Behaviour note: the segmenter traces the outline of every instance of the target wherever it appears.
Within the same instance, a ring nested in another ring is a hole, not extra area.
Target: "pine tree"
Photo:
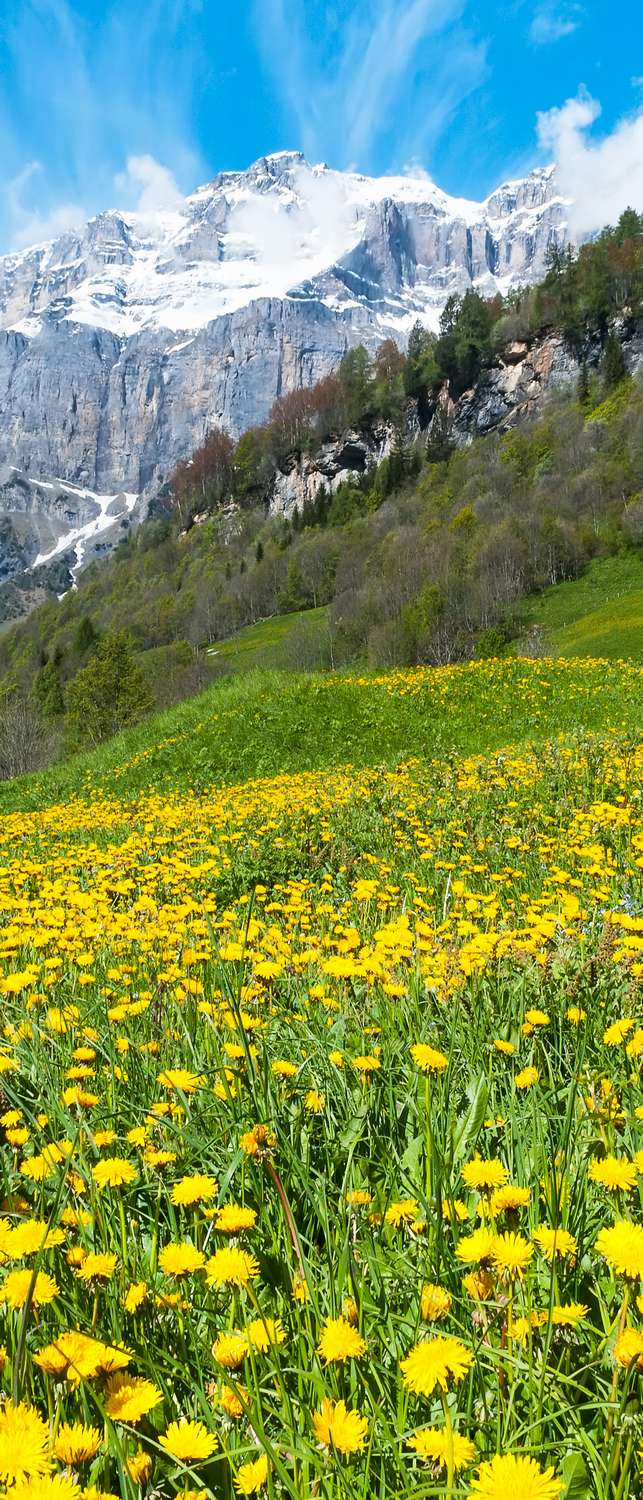
[[[605,391],[613,390],[625,377],[627,373],[621,344],[614,334],[610,334],[605,345],[601,369]]]
[[[45,661],[36,675],[33,684],[33,694],[43,719],[52,720],[64,714],[64,699],[60,680],[54,664],[49,661]]]
[[[66,695],[67,719],[72,738],[78,743],[98,744],[138,720],[152,708],[152,698],[141,669],[133,656],[126,632],[107,633],[99,642],[87,665],[79,671],[68,686]]]

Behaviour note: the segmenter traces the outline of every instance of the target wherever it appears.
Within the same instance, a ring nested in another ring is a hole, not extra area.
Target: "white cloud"
[[[592,138],[587,134],[601,113],[601,105],[582,89],[576,98],[567,100],[563,106],[539,114],[537,118],[539,143],[557,162],[557,176],[562,193],[573,200],[570,212],[570,228],[578,235],[588,234],[616,221],[627,205],[643,210],[643,110],[617,123],[612,132],[602,137]]]
[[[135,155],[127,157],[126,170],[116,175],[114,182],[123,206],[133,208],[141,214],[152,213],[164,210],[170,211],[179,208],[182,202],[181,192],[171,171],[149,154]]]
[[[390,135],[393,123],[400,160],[431,147],[456,109],[481,82],[486,72],[486,44],[474,41],[460,23],[465,0],[355,0],[348,16],[329,6],[322,26],[307,29],[301,0],[254,0],[258,43],[294,125],[305,155],[317,159],[321,141],[336,165],[365,167],[374,145]]]
[[[44,170],[41,163],[35,160],[26,164],[5,186],[5,202],[10,228],[11,244],[13,249],[20,249],[50,240],[81,223],[85,216],[82,205],[64,201],[43,212],[29,205],[29,193],[33,183],[40,196],[43,192],[40,183],[44,176]]]
[[[546,45],[558,41],[574,32],[581,25],[582,13],[580,6],[573,4],[557,8],[551,4],[545,4],[535,11],[530,28],[530,39],[537,45]]]
[[[115,175],[130,157],[135,164],[125,174],[130,202],[166,206],[176,194],[175,179],[187,190],[206,173],[191,140],[195,79],[202,76],[204,63],[198,19],[201,0],[150,0],[134,14],[130,0],[108,0],[88,25],[78,0],[2,0],[0,30],[5,86],[0,93],[0,235],[14,245],[44,238],[108,206],[113,199]],[[21,187],[20,180],[29,156],[47,161],[47,170]],[[16,179],[20,202],[16,208]]]

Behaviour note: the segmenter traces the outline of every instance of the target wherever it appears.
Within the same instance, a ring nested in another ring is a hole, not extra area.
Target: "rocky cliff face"
[[[179,458],[189,454],[215,422],[236,434],[265,418],[277,394],[314,382],[336,367],[347,347],[361,341],[374,348],[387,335],[403,343],[416,317],[434,327],[448,294],[474,286],[489,294],[542,275],[547,247],[566,234],[566,204],[557,191],[553,169],[535,171],[522,181],[504,185],[482,204],[447,197],[426,176],[371,179],[308,165],[299,153],[276,153],[241,173],[222,173],[172,212],[146,216],[110,211],[48,244],[0,259],[0,515],[11,515],[12,546],[1,546],[4,572],[58,553],[65,533],[72,544],[96,520],[94,531],[80,537],[82,561],[123,534],[120,526],[144,513],[147,498]]]

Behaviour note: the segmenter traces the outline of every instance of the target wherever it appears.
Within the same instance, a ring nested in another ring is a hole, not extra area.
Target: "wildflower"
[[[189,1242],[178,1244],[169,1244],[162,1249],[159,1256],[159,1267],[165,1274],[179,1276],[190,1274],[202,1268],[205,1264],[205,1255]]]
[[[473,1362],[473,1354],[459,1339],[452,1337],[439,1337],[418,1342],[400,1364],[404,1382],[414,1393],[430,1396],[437,1384],[445,1391],[451,1378],[457,1384],[464,1378]]]
[[[272,1347],[282,1344],[286,1336],[285,1331],[280,1321],[269,1317],[263,1318],[259,1317],[251,1321],[245,1329],[246,1336],[250,1345],[261,1353],[265,1353]]]
[[[137,1174],[133,1164],[122,1158],[108,1158],[98,1163],[92,1170],[92,1177],[101,1191],[109,1186],[113,1188],[131,1184],[136,1181]]]
[[[411,1046],[411,1056],[417,1067],[426,1074],[440,1073],[448,1067],[448,1058],[441,1052],[426,1044],[418,1043]]]
[[[251,1208],[233,1204],[229,1204],[218,1210],[216,1215],[215,1224],[216,1229],[222,1232],[230,1234],[238,1234],[255,1226],[257,1216],[256,1211]]]
[[[471,1234],[460,1239],[455,1250],[457,1258],[465,1262],[478,1263],[490,1260],[494,1249],[496,1237],[493,1231],[482,1226]]]
[[[385,1222],[395,1227],[410,1223],[417,1218],[419,1211],[419,1207],[417,1203],[414,1199],[410,1199],[392,1203],[387,1210],[385,1216]]]
[[[367,1190],[361,1189],[355,1189],[347,1192],[346,1197],[346,1201],[350,1206],[355,1207],[368,1206],[372,1201],[372,1195]]]
[[[453,1466],[456,1471],[471,1466],[475,1458],[476,1450],[472,1441],[454,1432],[449,1440],[449,1435],[445,1430],[426,1427],[418,1431],[408,1439],[408,1445],[422,1458],[441,1467],[447,1467],[451,1450],[453,1457]]]
[[[556,1305],[552,1308],[551,1319],[553,1325],[565,1327],[574,1327],[586,1318],[589,1310],[587,1305],[579,1303],[569,1303],[571,1304]]]
[[[249,1346],[248,1340],[245,1335],[237,1332],[221,1333],[217,1338],[212,1348],[212,1353],[215,1360],[225,1368],[236,1369],[241,1365],[248,1352]]]
[[[515,1051],[514,1045],[508,1041],[498,1038],[494,1040],[494,1047],[499,1053],[507,1055],[513,1055]]]
[[[547,1260],[552,1261],[555,1255],[564,1258],[574,1259],[577,1252],[577,1244],[575,1238],[567,1231],[559,1227],[555,1228],[548,1226],[541,1226],[534,1231],[533,1238]]]
[[[116,1268],[117,1258],[116,1253],[106,1252],[89,1252],[77,1273],[78,1277],[85,1282],[93,1279],[106,1281],[110,1280]]]
[[[268,1460],[266,1455],[262,1454],[257,1460],[243,1464],[238,1470],[234,1480],[234,1485],[238,1495],[247,1496],[255,1493],[266,1484],[268,1475]]]
[[[618,1020],[607,1028],[603,1035],[603,1040],[604,1044],[610,1047],[617,1047],[629,1034],[633,1030],[635,1023],[633,1018],[628,1017]]]
[[[198,1090],[204,1082],[201,1077],[184,1068],[176,1068],[174,1069],[166,1069],[157,1075],[157,1081],[163,1087],[170,1090],[177,1090],[188,1095]]]
[[[217,1438],[207,1430],[203,1422],[190,1420],[184,1417],[171,1423],[165,1433],[158,1438],[159,1445],[172,1457],[183,1462],[205,1462],[214,1452],[218,1446]]]
[[[213,1177],[202,1174],[195,1174],[191,1176],[186,1176],[173,1186],[170,1195],[172,1205],[190,1207],[202,1202],[209,1202],[216,1194],[218,1190],[218,1185]]]
[[[152,1458],[143,1450],[139,1449],[136,1454],[126,1460],[126,1465],[129,1476],[134,1484],[145,1485],[151,1477],[152,1469]]]
[[[57,1458],[62,1462],[72,1467],[92,1459],[98,1451],[102,1442],[101,1434],[96,1427],[88,1427],[78,1422],[71,1424],[62,1424],[59,1429],[54,1444],[54,1451]]]
[[[528,1066],[517,1074],[515,1078],[515,1083],[517,1088],[524,1091],[528,1090],[536,1084],[540,1076],[538,1068],[534,1066]]]
[[[505,1184],[509,1175],[507,1169],[501,1162],[493,1160],[483,1160],[479,1157],[475,1157],[471,1162],[465,1164],[462,1169],[462,1176],[468,1188],[486,1191],[497,1188]]]
[[[344,1400],[336,1401],[326,1398],[322,1402],[321,1410],[313,1414],[313,1426],[316,1439],[323,1447],[332,1448],[343,1454],[350,1454],[363,1451],[368,1430],[368,1421],[358,1412],[347,1408]]]
[[[306,1110],[312,1113],[321,1113],[325,1106],[325,1094],[315,1089],[310,1089],[306,1094],[304,1100],[304,1106]]]
[[[253,1157],[260,1157],[273,1149],[276,1143],[276,1138],[266,1125],[258,1124],[241,1136],[240,1145],[244,1154]]]
[[[422,1289],[420,1307],[422,1319],[426,1322],[434,1322],[441,1321],[448,1316],[452,1303],[452,1298],[449,1292],[431,1283],[426,1283]]]
[[[348,1359],[359,1358],[366,1352],[366,1342],[344,1317],[327,1319],[321,1333],[318,1348],[318,1352],[326,1363],[340,1363]]]
[[[643,1277],[643,1227],[625,1220],[619,1220],[613,1227],[601,1229],[596,1244],[596,1249],[617,1273],[633,1279]]]
[[[35,1276],[31,1270],[17,1270],[9,1273],[0,1291],[0,1299],[16,1310],[22,1308],[29,1303],[36,1308],[46,1305],[53,1301],[58,1294],[59,1288],[54,1278],[48,1274],[39,1272]]]
[[[555,1478],[554,1469],[550,1467],[543,1471],[533,1458],[514,1455],[496,1455],[492,1460],[481,1465],[471,1485],[472,1493],[481,1500],[556,1500],[563,1487],[563,1483]]]
[[[249,1405],[249,1393],[242,1385],[238,1384],[233,1387],[225,1385],[218,1398],[218,1404],[230,1420],[237,1420],[243,1416]]]
[[[216,1251],[207,1261],[205,1268],[209,1283],[218,1286],[228,1285],[245,1286],[259,1274],[259,1263],[253,1255],[238,1248],[226,1247]]]
[[[51,1467],[51,1456],[49,1452],[49,1435],[47,1425],[34,1408],[24,1403],[16,1405],[8,1401],[0,1412],[0,1477],[8,1485],[17,1481],[31,1481],[47,1474]]]
[[[566,1012],[566,1017],[572,1024],[579,1025],[582,1021],[586,1019],[587,1014],[585,1010],[577,1006],[569,1006]]]
[[[511,1280],[517,1277],[521,1277],[531,1261],[534,1252],[533,1247],[524,1237],[519,1234],[506,1232],[495,1237],[493,1246],[492,1255],[493,1264],[496,1270],[504,1279]]]
[[[381,1068],[381,1063],[380,1059],[372,1055],[359,1055],[352,1059],[353,1065],[364,1077],[367,1077]]]
[[[530,1189],[511,1184],[507,1184],[495,1190],[491,1195],[489,1201],[489,1211],[493,1217],[499,1217],[506,1212],[513,1212],[528,1205],[531,1196]]]
[[[589,1170],[589,1178],[594,1182],[598,1183],[607,1190],[615,1192],[629,1191],[635,1186],[637,1173],[636,1168],[629,1160],[609,1155],[591,1163]]]
[[[146,1301],[148,1294],[148,1287],[146,1282],[143,1281],[138,1283],[133,1283],[129,1288],[123,1299],[123,1305],[126,1311],[130,1314],[135,1313],[142,1304]]]
[[[636,1329],[630,1328],[623,1331],[617,1339],[614,1348],[614,1358],[617,1364],[628,1369],[635,1361],[637,1369],[643,1371],[643,1331]]]
[[[163,1401],[162,1395],[150,1380],[125,1373],[118,1373],[109,1380],[107,1387],[106,1414],[112,1419],[134,1425]]]

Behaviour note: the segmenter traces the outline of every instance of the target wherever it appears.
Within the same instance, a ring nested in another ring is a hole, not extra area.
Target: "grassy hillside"
[[[639,1464],[632,1438],[643,1330],[638,1294],[643,1274],[643,1008],[641,672],[634,664],[509,660],[363,677],[244,674],[44,776],[3,786],[0,806],[1,1256],[0,1465],[12,1500],[134,1500],[259,1495],[260,1500],[431,1500],[479,1496],[548,1500],[637,1500]]]
[[[108,789],[127,796],[146,788],[194,788],[276,774],[336,767],[343,764],[392,766],[406,758],[479,752],[508,743],[530,741],[579,729],[619,727],[635,733],[643,717],[640,668],[596,662],[508,659],[483,661],[441,669],[420,668],[408,673],[370,675],[250,673],[223,679],[202,694],[121,734],[89,754],[77,755],[43,773],[0,785],[0,812],[13,807],[35,808],[58,800]]]
[[[643,561],[636,555],[594,560],[579,579],[563,583],[545,591],[531,602],[526,613],[531,636],[541,640],[545,648],[557,654],[642,660],[643,656]]]

